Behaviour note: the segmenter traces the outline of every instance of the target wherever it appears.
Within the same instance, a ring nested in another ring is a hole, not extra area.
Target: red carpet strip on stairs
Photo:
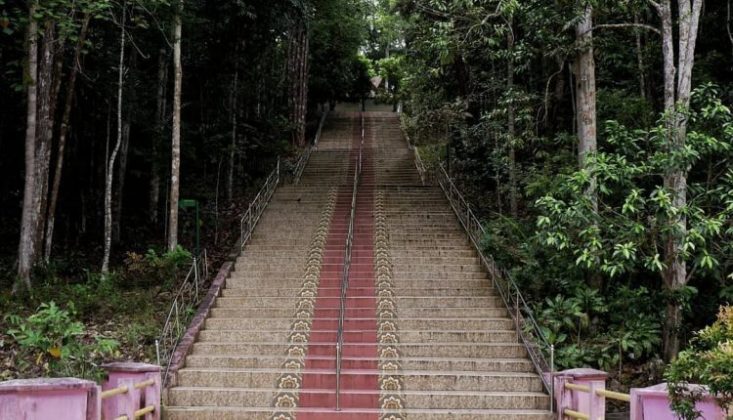
[[[355,161],[358,157],[361,130],[358,113],[354,120],[348,179],[339,189],[336,205],[326,241],[323,263],[299,399],[297,420],[360,419],[379,419],[379,381],[376,310],[377,306],[374,279],[374,236],[375,232],[374,213],[375,175],[371,145],[365,140],[363,152],[362,178],[358,189],[351,263],[344,324],[344,344],[342,356],[341,387],[341,411],[336,411],[336,346],[343,262],[350,211],[353,175],[356,168]]]

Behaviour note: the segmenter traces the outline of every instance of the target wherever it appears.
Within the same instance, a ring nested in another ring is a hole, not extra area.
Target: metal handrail
[[[499,268],[493,258],[483,252],[480,246],[481,239],[486,235],[486,231],[475,215],[469,204],[449,176],[441,164],[436,169],[436,179],[472,243],[477,251],[482,263],[490,274],[494,285],[514,321],[519,341],[523,343],[527,350],[532,362],[540,376],[547,391],[553,397],[554,391],[550,377],[544,373],[554,373],[554,347],[547,339],[533,316],[533,312],[523,296],[519,288],[507,271]],[[543,351],[549,352],[549,363]]]
[[[427,174],[427,170],[425,165],[422,159],[418,147],[413,147],[415,163],[417,169],[420,176],[423,187],[426,183]]]
[[[329,111],[325,110],[322,114],[317,131],[312,144],[304,150],[297,162],[293,170],[293,182],[296,186],[299,184],[301,177],[313,151],[317,148],[322,132],[325,122],[327,116]]]
[[[345,310],[346,310],[346,295],[348,290],[355,221],[357,193],[362,170],[364,135],[364,120],[363,113],[360,113],[361,127],[361,138],[359,149],[358,158],[356,159],[352,189],[352,196],[349,222],[346,240],[340,295],[340,307],[337,331],[336,350],[336,411],[340,411],[340,381],[342,362],[343,343]]]
[[[248,209],[240,219],[240,232],[239,247],[242,250],[251,237],[255,227],[273,195],[280,181],[280,161],[278,157],[276,167],[268,177],[258,193],[249,205]]]
[[[190,321],[194,314],[194,310],[201,302],[204,293],[203,286],[209,276],[207,252],[205,248],[200,256],[194,256],[192,264],[169,309],[160,337],[155,341],[157,361],[159,365],[165,366],[162,383],[167,384],[173,354]],[[278,157],[276,165],[240,220],[240,236],[238,244],[239,249],[242,250],[251,237],[255,227],[260,219],[271,199],[280,181],[280,161]]]
[[[422,158],[417,146],[413,145],[411,140],[408,134],[401,124],[401,130],[406,141],[409,150],[413,151],[415,165],[421,180],[422,185],[425,186],[429,179],[428,178],[429,175],[428,170]]]
[[[157,361],[160,366],[165,365],[164,382],[167,377],[168,371],[170,367],[171,357],[181,338],[191,315],[190,309],[196,307],[201,301],[203,285],[208,277],[208,256],[205,248],[199,256],[193,256],[192,263],[180,287],[174,297],[168,312],[159,338],[155,340]]]

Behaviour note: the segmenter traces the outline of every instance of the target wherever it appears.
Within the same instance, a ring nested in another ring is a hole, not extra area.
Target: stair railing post
[[[155,342],[156,354],[157,364],[159,365],[161,364],[160,347],[160,343],[159,339],[156,339]]]
[[[554,380],[555,370],[554,362],[555,354],[555,348],[554,344],[550,344],[550,380],[552,384]],[[550,412],[554,412],[555,400],[555,387],[551,385],[550,390]]]
[[[341,411],[340,404],[340,382],[341,360],[342,347],[340,341],[337,341],[336,348],[337,355],[336,364],[337,364],[336,368],[337,372],[336,377],[336,411]]]
[[[520,323],[520,293],[518,289],[516,289],[515,300],[516,298],[516,307],[515,305],[516,312],[515,316],[517,335],[517,340],[521,342]]]
[[[248,212],[249,217],[248,226],[248,235],[250,235],[251,234],[253,229],[251,228],[253,227],[252,223],[253,215],[252,208],[251,206]]]
[[[469,226],[470,220],[470,204],[467,203],[466,206],[466,221],[465,225],[468,231],[469,231],[469,235],[472,233],[470,229],[470,224]]]
[[[197,258],[194,254],[193,259],[194,280],[195,294],[195,296],[198,296],[199,290],[199,274]]]

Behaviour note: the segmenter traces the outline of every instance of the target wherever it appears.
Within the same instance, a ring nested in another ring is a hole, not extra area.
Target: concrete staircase
[[[550,419],[549,400],[506,311],[440,189],[422,185],[396,119],[393,113],[365,113],[364,173],[358,190],[350,283],[346,301],[340,411],[335,411],[336,351],[341,276],[351,201],[351,183],[362,130],[357,112],[330,115],[317,152],[313,153],[298,186],[280,186],[224,289],[168,395],[167,419],[407,419]]]

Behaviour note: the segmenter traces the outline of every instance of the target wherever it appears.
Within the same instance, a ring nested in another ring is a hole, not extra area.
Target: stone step
[[[457,371],[453,372],[431,371],[409,371],[403,370],[395,375],[401,377],[405,388],[410,391],[471,391],[492,392],[500,391],[513,392],[542,392],[542,382],[536,374],[517,372],[479,372]],[[276,378],[287,372],[280,369],[185,368],[178,371],[178,381],[184,386],[231,388],[267,388],[272,386],[272,377]],[[376,382],[381,374],[381,370],[341,369],[341,382],[368,391],[369,383]],[[322,389],[336,389],[336,372],[332,369],[302,369],[299,373],[313,376],[311,387]]]
[[[489,276],[488,273],[480,271],[465,272],[461,273],[451,272],[441,272],[421,271],[419,272],[407,270],[402,267],[393,267],[393,278],[395,282],[397,282],[402,279],[409,280],[420,280],[418,279],[435,280],[440,279],[444,280],[444,284],[451,284],[450,280],[488,280]]]
[[[503,302],[500,297],[496,296],[451,297],[434,296],[412,297],[404,297],[396,296],[396,302],[397,308],[413,308],[436,307],[451,308],[474,307],[500,308],[505,307]],[[394,282],[399,286],[399,279]]]
[[[401,343],[394,346],[399,350],[401,357],[416,358],[428,357],[465,358],[524,358],[528,356],[524,346],[515,342],[511,343],[471,343],[431,342],[429,343]],[[287,342],[277,342],[273,343],[261,342],[240,342],[236,343],[214,342],[195,342],[193,348],[193,355],[233,355],[252,354],[285,355],[289,346]],[[321,343],[309,342],[309,355],[320,356],[334,354],[334,343]],[[344,357],[351,355],[362,345],[344,343]]]
[[[401,329],[398,334],[400,342],[405,343],[451,342],[460,343],[503,343],[517,341],[516,330],[494,330],[490,331],[474,330],[436,330],[426,331]],[[205,329],[199,332],[198,342],[216,342],[227,343],[250,342],[284,342],[296,344],[288,340],[291,331],[287,329],[278,329],[268,330],[264,329],[251,331],[219,329]],[[369,330],[350,330],[344,332],[344,341],[349,342],[367,342],[375,336],[375,329]],[[310,331],[309,340],[320,342],[335,342],[337,338],[337,332],[334,328],[329,330]]]
[[[395,301],[397,308],[414,308],[437,307],[452,308],[473,307],[501,308],[504,304],[499,296],[426,296],[410,297],[396,296]],[[295,308],[299,298],[295,297],[221,297],[216,300],[215,307],[222,308],[262,307],[267,308]],[[374,307],[374,297],[347,297],[347,306],[355,308],[363,308]],[[323,297],[318,300],[323,308],[338,308],[340,304],[340,297]],[[400,281],[395,281],[398,285]]]
[[[480,278],[469,278],[446,277],[448,276],[429,278],[405,278],[405,274],[398,277],[393,275],[393,282],[395,286],[395,290],[403,288],[414,288],[437,289],[446,287],[448,285],[464,288],[472,288],[470,287],[482,288],[491,287],[491,282],[488,278],[488,275]],[[227,280],[227,287],[233,289],[242,289],[271,288],[274,286],[281,286],[285,288],[297,288],[301,286],[303,281],[302,272],[297,276],[292,275],[274,278],[264,277],[245,277],[231,278]]]
[[[545,410],[549,408],[549,396],[543,393],[527,391],[505,392],[485,392],[417,391],[407,390],[402,392],[403,399],[413,407],[450,410],[467,410],[469,406],[473,410],[530,410]],[[269,408],[278,391],[273,388],[221,387],[185,386],[175,388],[169,391],[169,404],[185,406],[230,407],[260,407],[272,414],[275,409]],[[355,407],[364,406],[364,399],[368,403],[372,401],[371,395],[379,394],[379,390],[342,390],[341,399],[344,406]],[[335,407],[335,389],[301,389],[298,395],[311,394],[317,395],[316,399],[322,401],[324,407]],[[300,408],[297,413],[303,413]]]
[[[476,255],[460,256],[450,256],[432,255],[427,257],[423,257],[414,255],[395,255],[390,252],[391,258],[393,265],[405,265],[409,266],[417,264],[424,265],[442,265],[446,266],[465,265],[476,265],[480,266],[480,260]]]
[[[477,258],[476,253],[474,250],[467,247],[462,247],[462,249],[454,249],[450,250],[446,249],[432,249],[428,250],[424,249],[420,250],[396,249],[392,247],[388,247],[387,249],[393,261],[399,258],[422,258],[429,259],[434,257],[441,258]]]
[[[510,318],[434,318],[430,319],[420,318],[408,318],[400,317],[398,323],[401,330],[432,330],[458,331],[475,330],[502,330],[507,331],[511,330],[514,324]],[[205,329],[210,330],[241,330],[257,328],[258,329],[275,330],[279,329],[287,330],[292,322],[290,318],[222,318],[210,317],[205,322]],[[373,318],[348,318],[344,320],[344,329],[367,330],[376,328],[377,319]],[[338,318],[321,318],[319,320],[323,328],[335,329],[338,324]]]
[[[419,265],[415,260],[410,260],[409,263],[393,263],[393,269],[397,272],[403,272],[405,271],[414,273],[424,271],[438,273],[457,273],[461,274],[470,273],[484,272],[484,267],[477,262],[464,264],[442,263],[444,264],[425,262]]]
[[[455,409],[438,410],[420,409],[403,409],[398,413],[404,416],[424,420],[479,420],[550,420],[555,418],[545,410],[497,410]],[[169,407],[165,409],[166,419],[171,420],[272,420],[274,412],[272,408],[266,407],[218,407],[204,406],[182,407]],[[347,420],[360,420],[364,418],[377,418],[382,412],[376,409],[369,410],[361,409],[344,409],[339,412],[323,409],[311,409],[299,408],[297,412],[316,418],[326,420],[336,419]],[[294,416],[296,412],[281,411],[277,413],[290,413]]]
[[[416,358],[401,357],[399,362],[402,369],[417,371],[423,370],[438,371],[483,371],[506,372],[519,372],[534,373],[534,367],[529,360],[516,358],[512,359],[452,358],[432,358],[428,357]],[[281,368],[289,358],[284,355],[189,355],[186,361],[186,367],[199,368],[232,368],[236,369],[247,368]],[[376,363],[379,359],[360,357],[353,357],[341,359],[343,368],[364,369]],[[308,356],[309,363],[316,367],[324,369],[335,369],[335,356]]]
[[[397,374],[401,377],[406,390],[413,391],[464,391],[468,393],[476,391],[488,392],[499,391],[508,393],[515,392],[535,392],[545,397],[542,393],[544,385],[539,377],[533,373],[511,372],[489,372],[455,371],[448,372],[438,371],[410,371],[402,370]]]
[[[496,308],[477,307],[473,308],[461,308],[459,312],[452,308],[439,308],[397,308],[399,316],[407,318],[474,318],[479,317],[502,318],[507,316],[507,309],[502,307]],[[272,318],[287,318],[294,319],[296,315],[296,308],[275,308],[257,307],[235,308],[215,308],[211,309],[211,318],[257,318],[261,317]],[[348,308],[346,312],[347,317],[363,318],[374,314],[374,309],[368,308],[358,309]],[[316,309],[314,317],[339,317],[339,308],[331,309]]]
[[[496,296],[496,291],[491,287],[478,285],[474,288],[464,287],[421,288],[417,287],[406,288],[402,287],[392,289],[394,296],[408,297],[429,296],[451,296],[455,297],[460,296],[468,297],[473,296]],[[301,288],[297,287],[288,288],[282,287],[274,288],[270,287],[264,288],[254,288],[250,286],[230,281],[227,285],[227,288],[222,290],[222,296],[227,297],[294,297],[299,295]],[[340,288],[319,288],[319,296],[340,296]],[[364,288],[350,287],[349,290],[358,295],[368,295]],[[373,294],[377,293],[373,290],[369,290]]]
[[[462,244],[454,244],[438,243],[414,244],[412,245],[389,242],[389,248],[390,252],[413,252],[417,253],[424,252],[441,252],[464,251],[474,251],[469,243]]]

